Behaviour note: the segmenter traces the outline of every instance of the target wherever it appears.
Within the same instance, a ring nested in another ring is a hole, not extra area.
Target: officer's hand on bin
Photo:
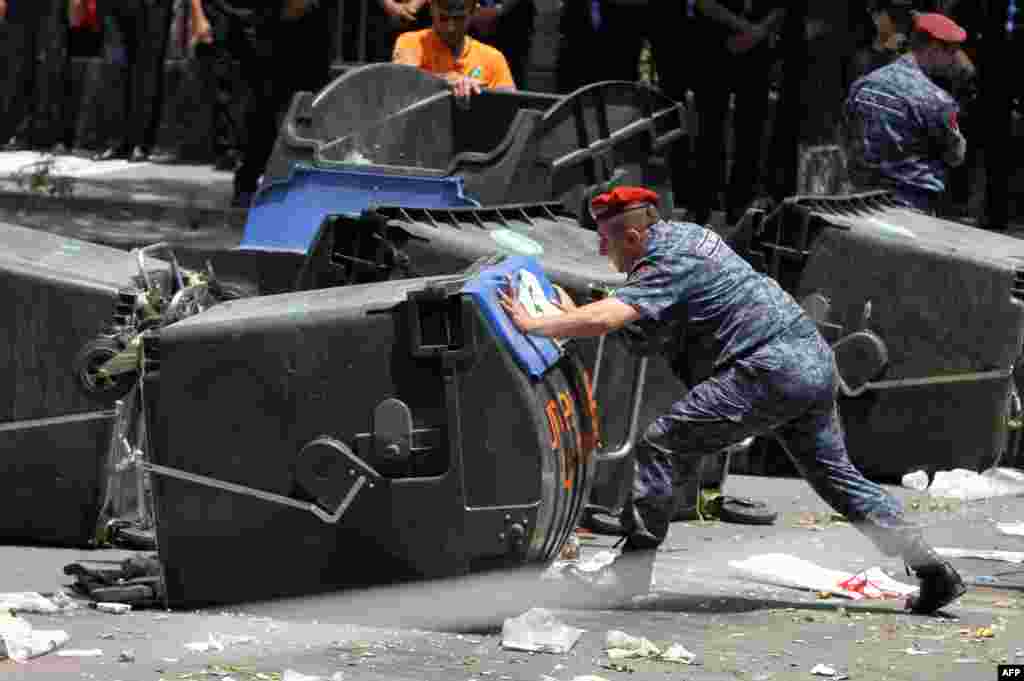
[[[499,303],[505,311],[513,325],[521,332],[525,334],[529,333],[532,328],[533,319],[527,311],[524,305],[513,295],[511,286],[510,284],[508,290],[498,290]]]
[[[208,45],[214,42],[211,24],[205,14],[201,14],[192,22],[190,40],[190,45],[193,49],[200,44]]]
[[[571,297],[563,288],[556,284],[552,284],[558,296],[559,300],[557,302],[552,300],[552,304],[564,311],[568,311],[576,308],[577,306]]]
[[[5,20],[7,9],[7,4],[6,0],[0,0],[0,24]]]

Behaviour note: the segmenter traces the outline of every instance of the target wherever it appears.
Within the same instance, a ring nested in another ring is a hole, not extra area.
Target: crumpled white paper
[[[49,653],[63,645],[69,640],[68,634],[61,630],[37,630],[27,621],[18,617],[0,614],[0,659],[8,658],[19,663],[23,663],[29,659]]]
[[[47,614],[54,614],[78,607],[75,601],[63,593],[56,593],[49,597],[35,592],[12,592],[10,593],[0,593],[0,611],[8,611],[24,613]]]
[[[763,554],[753,556],[743,561],[730,561],[728,565],[750,580],[774,585],[829,593],[854,600],[869,599],[887,599],[904,598],[917,592],[918,587],[905,584],[889,577],[877,566],[855,574],[825,568],[813,563],[788,554]]]

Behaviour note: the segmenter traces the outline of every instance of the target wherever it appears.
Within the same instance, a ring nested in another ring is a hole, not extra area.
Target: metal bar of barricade
[[[367,40],[368,13],[369,9],[369,0],[360,0],[359,32],[358,39],[358,60],[361,64],[366,62]]]

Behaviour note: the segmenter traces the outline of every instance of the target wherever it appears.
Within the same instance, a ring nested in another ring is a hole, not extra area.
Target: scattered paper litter
[[[68,634],[61,630],[37,630],[27,621],[21,618],[0,613],[0,660],[9,659],[21,663],[38,656],[44,655],[55,650],[66,643],[69,639]]]
[[[283,677],[282,681],[323,681],[322,676],[308,675],[289,669],[286,669],[283,673]]]
[[[64,593],[58,593],[48,597],[36,592],[15,592],[0,594],[0,611],[8,611],[24,613],[47,614],[54,614],[77,607],[76,603]]]
[[[832,667],[822,664],[817,664],[812,668],[810,673],[814,675],[825,676],[836,676],[836,670]]]
[[[673,644],[663,652],[655,644],[645,637],[637,637],[618,630],[610,630],[606,636],[606,653],[610,660],[617,660],[635,658],[647,658],[684,664],[691,664],[697,656],[678,643]]]
[[[997,530],[1001,533],[1007,535],[1024,537],[1024,522],[1017,522],[1015,523],[996,523]]]
[[[829,569],[788,554],[759,554],[742,561],[730,561],[728,565],[752,581],[819,592],[826,592],[855,600],[868,599],[887,599],[904,598],[918,591],[918,587],[905,584],[890,577],[876,566],[855,574]]]
[[[535,652],[567,653],[575,644],[585,630],[568,626],[557,620],[549,610],[541,608],[534,608],[519,616],[506,619],[503,624],[502,633],[502,646],[508,649]]]
[[[933,497],[952,498],[968,501],[980,500],[1002,496],[1015,496],[1024,495],[1024,471],[1011,468],[1000,467],[989,469],[981,473],[965,469],[954,469],[950,471],[939,471],[934,474],[928,493]]]
[[[131,604],[108,602],[98,602],[94,605],[96,610],[112,614],[125,614],[131,610]]]
[[[61,657],[99,657],[105,655],[102,649],[68,649],[66,650],[57,651],[57,655]]]
[[[931,651],[921,649],[913,647],[908,647],[910,648],[906,648],[904,652],[909,655],[915,656],[920,655],[925,655],[930,654]]]
[[[185,644],[185,648],[191,652],[202,653],[214,650],[220,652],[224,650],[225,648],[224,644],[212,635],[209,635],[207,641],[203,642],[193,642]]]
[[[998,550],[971,549],[951,548],[936,548],[935,551],[941,556],[947,558],[969,558],[985,560],[999,561],[1019,564],[1024,563],[1024,552],[1018,552]]]

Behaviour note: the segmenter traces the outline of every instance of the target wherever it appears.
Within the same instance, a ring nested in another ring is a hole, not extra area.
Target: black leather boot
[[[917,594],[908,598],[907,608],[915,614],[933,614],[954,601],[966,592],[966,587],[961,577],[949,562],[943,560],[924,540],[922,536],[918,535],[911,538],[904,556],[909,567],[920,580],[920,590]]]

